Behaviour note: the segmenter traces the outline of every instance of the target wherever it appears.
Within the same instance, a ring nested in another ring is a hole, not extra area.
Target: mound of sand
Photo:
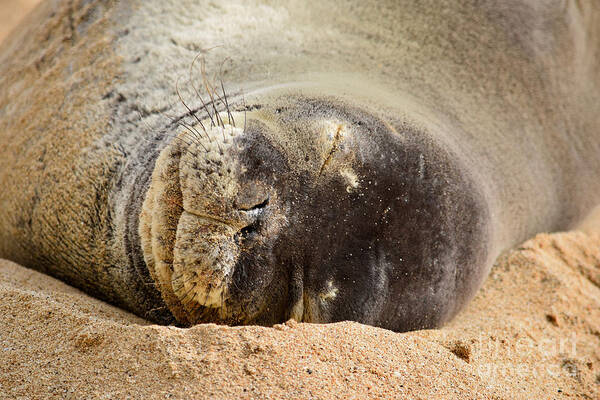
[[[483,288],[465,312],[444,329],[400,334],[351,322],[326,325],[290,323],[273,327],[233,327],[202,325],[187,329],[152,325],[143,320],[84,294],[52,278],[7,261],[0,262],[0,398],[338,398],[389,398],[404,395],[410,398],[600,398],[600,235],[572,232],[567,234],[540,235],[500,258]]]

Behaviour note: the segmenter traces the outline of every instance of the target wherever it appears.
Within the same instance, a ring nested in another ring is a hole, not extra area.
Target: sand
[[[187,329],[152,325],[137,317],[93,298],[52,278],[4,260],[0,260],[0,399],[93,398],[281,398],[304,399],[357,398],[414,398],[501,399],[600,398],[600,235],[590,231],[597,223],[585,225],[588,232],[542,234],[500,257],[485,284],[469,307],[444,329],[412,332],[402,334],[350,322],[325,325],[289,323],[272,327],[233,327],[202,325]],[[0,1],[0,40],[36,1],[5,1]]]
[[[465,311],[444,329],[398,333],[350,322],[322,325],[290,322],[273,327],[234,327],[202,325],[187,329],[154,325],[91,297],[50,277],[6,261],[0,263],[0,398],[315,398],[474,398],[506,399],[525,398],[600,398],[600,234],[570,233],[542,234],[500,257],[485,285]]]
[[[0,42],[27,13],[32,8],[41,0],[0,0]]]

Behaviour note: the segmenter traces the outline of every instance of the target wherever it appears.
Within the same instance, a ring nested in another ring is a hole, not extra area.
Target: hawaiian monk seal
[[[498,252],[537,232],[567,228],[578,221],[600,199],[600,100],[600,9],[596,3],[528,0],[503,2],[405,1],[291,2],[242,1],[182,3],[175,1],[108,1],[45,2],[0,48],[0,255],[55,276],[155,322],[185,325],[208,321],[236,324],[272,324],[289,318],[317,322],[354,320],[398,331],[439,326],[457,313],[481,284]],[[175,83],[190,70],[192,79]]]

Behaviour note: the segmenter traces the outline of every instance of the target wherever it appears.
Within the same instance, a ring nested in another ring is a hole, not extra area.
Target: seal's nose
[[[280,116],[291,136],[290,143],[301,138],[303,153],[298,157],[298,146],[290,150],[303,164],[303,172],[290,175],[288,184],[280,188],[280,200],[285,204],[287,225],[274,246],[277,263],[289,270],[288,317],[309,322],[327,322],[351,320],[401,331],[438,326],[455,314],[474,292],[485,274],[480,267],[487,257],[485,224],[488,218],[483,200],[463,168],[448,151],[430,139],[430,135],[410,125],[386,121],[362,110],[332,101],[311,99],[310,104],[300,103],[299,109],[288,111],[295,117]]]

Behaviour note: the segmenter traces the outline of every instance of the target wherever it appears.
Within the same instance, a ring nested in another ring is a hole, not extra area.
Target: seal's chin
[[[457,158],[431,140],[430,135],[405,122],[385,118],[335,99],[286,95],[276,98],[248,112],[244,130],[227,123],[211,127],[208,122],[190,127],[163,150],[158,158],[141,214],[139,228],[145,262],[169,309],[183,326],[203,322],[274,324],[290,318],[311,322],[352,320],[397,330],[435,327],[453,315],[473,294],[486,273],[480,266],[486,259],[486,207]]]

